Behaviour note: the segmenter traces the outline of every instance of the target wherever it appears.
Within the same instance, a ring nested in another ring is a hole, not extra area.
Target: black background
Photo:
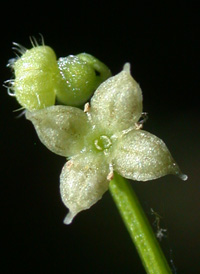
[[[131,5],[123,1],[112,3],[105,3],[101,1],[81,2],[58,1],[44,4],[35,2],[6,3],[1,10],[1,62],[1,84],[12,76],[6,65],[7,61],[14,56],[12,49],[12,41],[17,42],[28,48],[32,47],[28,36],[33,35],[39,40],[39,32],[44,36],[45,43],[54,49],[58,57],[85,52],[92,54],[107,64],[115,75],[119,72],[125,62],[129,61],[132,66],[132,75],[140,84],[143,91],[144,103],[144,111],[149,112],[149,119],[144,128],[163,139],[181,168],[190,177],[186,183],[171,175],[148,183],[131,182],[153,227],[156,216],[151,216],[151,208],[162,216],[160,226],[167,229],[167,237],[160,242],[174,273],[187,274],[200,272],[199,252],[200,248],[200,202],[199,117],[199,18],[198,1],[179,1],[171,3],[162,1],[162,6],[153,1],[131,1]],[[71,226],[64,226],[63,220],[67,210],[61,201],[59,190],[59,174],[66,160],[50,152],[40,143],[30,122],[22,118],[17,118],[18,113],[12,111],[20,107],[13,98],[8,96],[5,88],[1,87],[0,127],[1,165],[1,243],[2,251],[0,272],[6,273],[145,273],[137,253],[121,220],[108,191],[100,201],[89,210],[79,214]]]

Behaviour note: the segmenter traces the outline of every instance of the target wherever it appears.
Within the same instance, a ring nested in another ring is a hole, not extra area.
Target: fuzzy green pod
[[[42,45],[44,46],[36,46],[29,50],[26,50],[24,54],[13,63],[13,67],[15,75],[15,79],[11,88],[13,90],[17,100],[21,106],[29,110],[35,110],[44,108],[55,104],[55,100],[56,96],[55,94],[56,86],[56,80],[59,74],[57,63],[56,56],[53,50],[50,47]]]

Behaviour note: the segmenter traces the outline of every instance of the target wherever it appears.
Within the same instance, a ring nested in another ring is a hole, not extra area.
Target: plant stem
[[[123,220],[136,247],[144,267],[147,273],[152,274],[168,274],[172,273],[158,242],[141,206],[131,186],[128,181],[119,175],[115,173],[114,178],[110,183],[109,188],[112,196],[117,206]]]

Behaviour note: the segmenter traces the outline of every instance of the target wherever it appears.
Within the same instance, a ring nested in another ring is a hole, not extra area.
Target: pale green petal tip
[[[125,71],[129,73],[130,73],[131,67],[130,63],[125,63],[123,67],[123,71]]]
[[[181,180],[185,181],[189,178],[188,177],[186,174],[181,174],[179,175],[180,179],[183,179]]]
[[[70,211],[69,212],[66,216],[63,222],[63,223],[67,225],[71,224],[73,220],[76,215],[77,214],[75,214]]]
[[[188,177],[187,175],[182,173],[180,170],[180,168],[178,172],[177,171],[175,175],[177,175],[181,180],[185,181],[189,178]]]
[[[181,180],[185,181],[189,178],[188,177],[186,174],[182,173],[182,172],[177,164],[173,159],[174,158],[170,158],[172,159],[172,164],[169,166],[168,173],[166,173],[166,175],[170,174],[178,176]]]

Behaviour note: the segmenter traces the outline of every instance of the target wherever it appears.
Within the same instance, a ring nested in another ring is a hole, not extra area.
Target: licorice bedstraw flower
[[[62,199],[65,205],[70,209],[63,223],[70,224],[75,216],[81,211],[89,208],[99,200],[108,188],[110,180],[112,180],[115,171],[124,177],[133,180],[144,181],[155,179],[168,174],[173,174],[178,175],[181,179],[186,180],[187,176],[182,174],[163,141],[155,136],[141,129],[141,124],[139,120],[142,115],[142,95],[140,87],[130,74],[130,65],[126,63],[121,73],[108,79],[99,86],[91,100],[91,104],[86,103],[84,111],[77,108],[68,106],[52,106],[44,109],[26,113],[27,119],[31,120],[34,125],[41,142],[49,149],[55,153],[64,156],[68,159],[62,170],[60,177],[60,190]]]

